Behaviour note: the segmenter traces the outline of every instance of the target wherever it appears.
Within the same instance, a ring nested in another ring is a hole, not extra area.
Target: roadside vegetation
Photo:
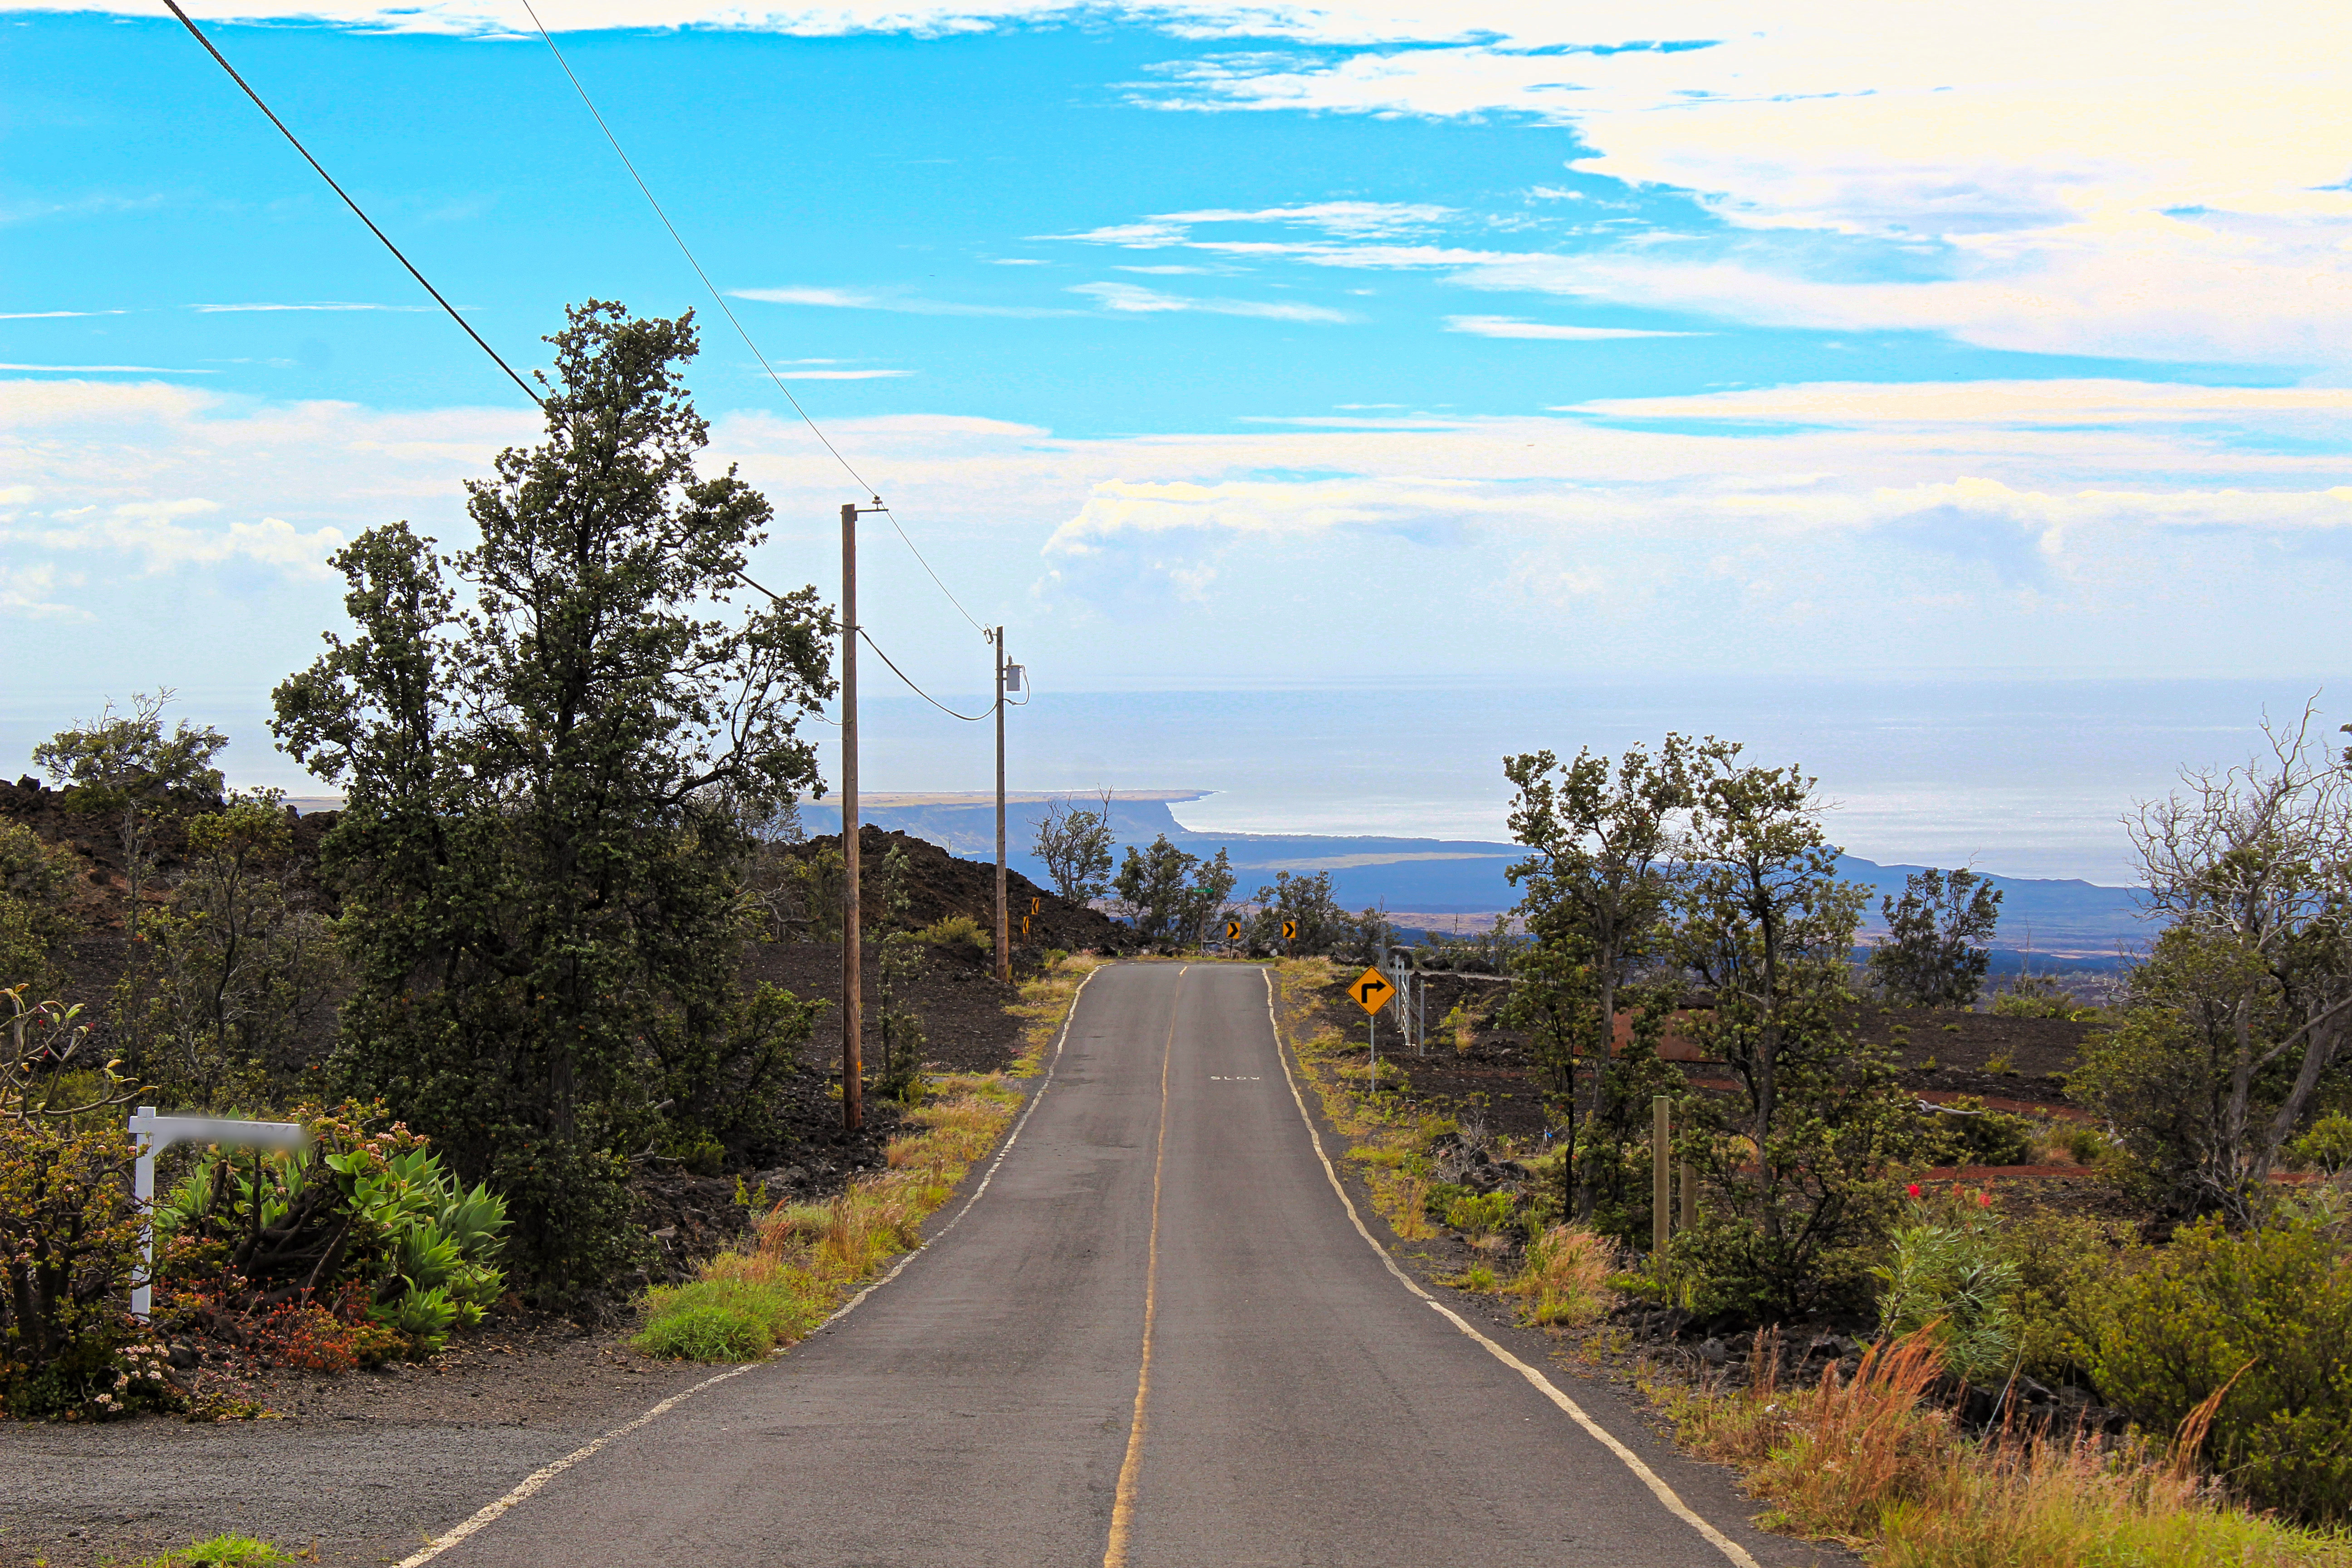
[[[1633,1356],[1695,1447],[1739,1465],[1783,1529],[1854,1542],[1884,1563],[2347,1563],[2352,1516],[2352,1068],[2337,1048],[2352,1020],[2352,839],[2342,760],[2291,731],[2251,763],[2144,809],[2137,825],[2150,899],[2171,921],[2104,1008],[2032,975],[1983,996],[2000,895],[1969,871],[1926,870],[1880,909],[1889,935],[1856,963],[1862,890],[1841,883],[1812,781],[1794,769],[1748,766],[1733,745],[1670,736],[1655,752],[1513,759],[1518,931],[1488,941],[1501,984],[1441,1019],[1430,1048],[1464,1052],[1502,1030],[1544,1103],[1540,1136],[1490,1132],[1483,1094],[1427,1096],[1421,1060],[1387,1055],[1374,1075],[1356,1012],[1334,994],[1354,958],[1284,964],[1282,992],[1297,1058],[1378,1210],[1403,1245],[1454,1244],[1444,1282],[1518,1303],[1521,1321],[1570,1334],[1585,1353]],[[1932,1040],[1940,1017],[1990,1000],[1997,1015],[2090,1025],[2063,1089],[2078,1111],[2036,1119],[1949,1093],[1930,1106],[1904,1086],[1893,1048],[1864,1038],[1864,1011],[1897,1017],[1896,1044]],[[1958,1173],[1990,1166],[2079,1171],[2088,1207]],[[1662,1155],[1675,1179],[1665,1246],[1654,1246],[1652,1173]],[[1449,969],[1467,956],[1425,942],[1417,962]],[[1673,1141],[1653,1150],[1653,1109],[1664,1101]]]
[[[949,1201],[969,1169],[993,1146],[1023,1102],[1013,1079],[1034,1075],[1095,961],[1055,956],[1040,974],[1024,984],[1018,1010],[1026,1020],[1023,1055],[1008,1074],[941,1076],[929,1079],[905,1120],[914,1130],[889,1142],[886,1173],[858,1180],[829,1203],[777,1205],[760,1218],[751,1247],[723,1251],[702,1265],[698,1279],[679,1286],[656,1288],[646,1297],[645,1327],[633,1342],[648,1354],[697,1362],[751,1361],[799,1341],[898,1255],[922,1244],[921,1221]]]

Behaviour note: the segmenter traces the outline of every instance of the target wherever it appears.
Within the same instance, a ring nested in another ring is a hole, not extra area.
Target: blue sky
[[[2352,379],[2352,32],[2329,5],[2272,5],[2218,31],[2203,7],[1988,5],[1664,5],[1641,16],[1588,5],[843,5],[796,13],[602,0],[541,7],[580,75],[753,336],[980,618],[1002,622],[1048,688],[1522,682],[1781,673],[1811,680],[2139,676],[2315,682],[2345,667]],[[0,646],[15,688],[0,722],[32,725],[163,682],[244,712],[311,651],[339,597],[322,558],[364,527],[399,516],[459,539],[459,482],[533,428],[518,395],[427,301],[168,16],[131,5],[0,10]],[[762,572],[834,591],[831,515],[850,489],[716,315],[520,12],[504,0],[386,7],[233,0],[195,9],[230,58],[492,343],[528,364],[565,303],[593,295],[706,322],[695,384],[715,442],[780,508]],[[868,624],[920,676],[970,692],[986,656],[894,538],[868,549]]]

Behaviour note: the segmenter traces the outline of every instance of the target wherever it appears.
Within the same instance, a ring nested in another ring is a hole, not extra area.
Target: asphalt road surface
[[[1554,1373],[1550,1394],[1409,1287],[1353,1221],[1318,1152],[1277,1050],[1264,973],[1249,966],[1160,963],[1109,966],[1088,982],[1045,1089],[986,1189],[927,1250],[847,1317],[781,1359],[708,1388],[583,1459],[434,1559],[437,1568],[631,1563],[724,1568],[1007,1568],[1568,1564],[1635,1568],[1810,1561],[1811,1552],[1755,1532],[1722,1472],[1681,1460],[1603,1392]],[[1562,1399],[1619,1442],[1615,1452]]]

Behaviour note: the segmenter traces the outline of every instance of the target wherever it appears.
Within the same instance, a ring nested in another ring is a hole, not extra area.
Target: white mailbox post
[[[142,1147],[134,1171],[134,1196],[142,1212],[144,1234],[142,1271],[131,1293],[131,1313],[142,1321],[149,1317],[152,1302],[155,1155],[164,1148],[184,1142],[296,1152],[308,1145],[309,1133],[301,1124],[187,1116],[161,1116],[152,1106],[141,1106],[130,1119],[127,1128]]]

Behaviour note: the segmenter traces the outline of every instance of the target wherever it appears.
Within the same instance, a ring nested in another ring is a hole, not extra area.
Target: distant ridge
[[[1505,871],[1526,853],[1521,847],[1503,842],[1365,836],[1296,835],[1192,830],[1178,821],[1170,806],[1211,792],[1122,790],[1114,793],[1111,823],[1120,846],[1147,844],[1161,834],[1190,853],[1210,857],[1225,848],[1237,873],[1237,892],[1244,897],[1284,870],[1295,875],[1329,871],[1337,898],[1350,909],[1375,905],[1413,913],[1430,927],[1507,910],[1518,901]],[[2136,889],[2069,879],[1993,877],[1988,879],[2005,895],[1996,951],[2032,952],[2034,958],[2110,963],[2155,934],[2141,915]],[[994,853],[993,795],[984,793],[911,792],[862,795],[862,819],[938,843],[959,856],[987,858]],[[1055,800],[1084,806],[1095,798],[1082,792],[1008,793],[1008,862],[1035,880],[1045,881],[1044,867],[1028,851],[1046,806]],[[1885,865],[1843,855],[1839,874],[1873,889],[1862,931],[1865,941],[1883,932],[1879,898],[1899,895],[1915,865]],[[803,804],[802,816],[812,833],[838,831],[838,805],[830,799]]]

